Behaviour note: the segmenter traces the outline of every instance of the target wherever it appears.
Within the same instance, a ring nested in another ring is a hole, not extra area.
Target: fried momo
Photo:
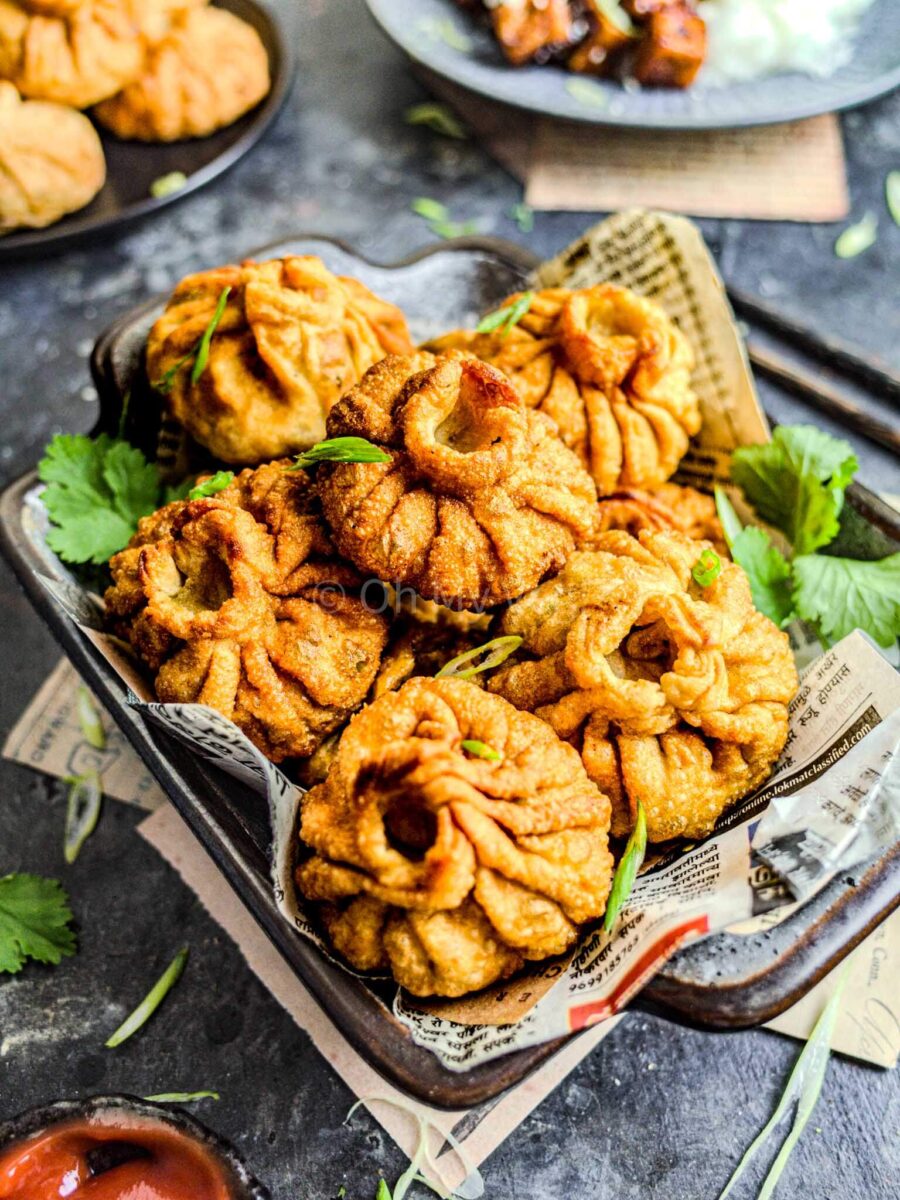
[[[611,530],[623,530],[635,536],[645,530],[674,530],[695,539],[710,541],[718,554],[727,556],[728,550],[713,498],[692,488],[671,483],[667,483],[648,491],[637,489],[623,489],[600,499],[597,508],[595,531],[596,536]],[[588,550],[592,544],[590,538],[579,547]]]
[[[0,78],[10,80],[22,95],[84,109],[115,93],[138,76],[143,64],[145,49],[142,36],[140,0],[85,0],[81,3],[22,3],[15,0],[0,0]]]
[[[255,29],[224,9],[203,6],[186,13],[151,49],[141,75],[116,95],[96,106],[94,113],[100,123],[121,138],[152,142],[166,142],[193,137],[203,137],[236,121],[263,99],[270,89],[269,57]]]
[[[415,995],[460,996],[509,975],[525,962],[560,954],[574,944],[581,924],[603,915],[613,863],[608,849],[609,801],[588,778],[576,752],[558,739],[548,725],[461,679],[412,679],[398,691],[385,694],[353,719],[341,738],[326,781],[304,797],[300,834],[308,856],[297,869],[297,886],[307,899],[321,904],[322,921],[336,950],[357,969],[389,968],[398,982]],[[493,761],[471,755],[462,743],[481,742],[501,757]]]
[[[690,384],[694,355],[688,342],[658,304],[610,283],[580,290],[552,289],[537,292],[524,316],[509,330],[483,334],[459,331],[435,340],[427,348],[439,354],[453,349],[469,351],[506,373],[528,406],[546,414],[556,422],[562,438],[588,468],[602,496],[623,488],[653,488],[665,482],[674,472],[701,423],[699,401]],[[504,306],[515,304],[519,295],[504,300]]]
[[[45,101],[23,101],[12,84],[0,81],[0,233],[22,227],[41,228],[87,205],[102,187],[105,179],[106,165],[101,143],[93,126],[88,119],[71,108]]]
[[[644,804],[650,841],[703,836],[711,830],[722,811],[763,783],[786,741],[789,703],[798,688],[797,675],[787,636],[754,608],[746,575],[738,565],[722,560],[719,575],[705,588],[693,581],[692,570],[707,545],[676,533],[642,532],[637,540],[624,532],[611,532],[598,537],[595,550],[575,553],[559,576],[508,608],[499,626],[502,633],[523,636],[523,661],[504,666],[489,679],[489,689],[546,720],[558,735],[579,748],[589,776],[612,798],[614,834],[623,836],[631,828],[638,798]]]
[[[312,486],[303,472],[288,472],[284,461],[241,473],[227,488],[208,498],[175,502],[142,520],[128,547],[110,560],[113,584],[104,597],[112,629],[127,640],[155,675],[156,692],[161,702],[205,703],[233,720],[272,761],[310,754],[362,704],[377,674],[387,637],[387,622],[361,602],[358,577],[348,565],[338,562],[316,508]]]
[[[561,442],[550,419],[528,409],[501,373],[469,356],[438,360],[421,352],[409,357],[392,357],[377,365],[331,412],[327,424],[329,437],[362,436],[391,454],[387,463],[322,463],[317,471],[322,504],[340,551],[360,569],[380,579],[413,588],[422,596],[458,610],[490,607],[522,594],[562,566],[578,538],[586,536],[593,524],[596,501],[594,485],[574,455]]]
[[[387,353],[402,353],[412,348],[405,320],[399,309],[377,297],[356,280],[333,275],[316,256],[289,256],[282,259],[225,266],[182,279],[148,337],[147,368],[150,381],[165,394],[169,413],[196,441],[227,463],[253,464],[305,449],[324,437],[325,417],[333,404]],[[225,287],[231,289],[223,314],[210,343],[208,363],[196,383],[192,381],[193,354],[211,321]]]

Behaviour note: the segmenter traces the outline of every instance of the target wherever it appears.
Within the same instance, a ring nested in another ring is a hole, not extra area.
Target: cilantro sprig
[[[887,648],[900,636],[900,552],[871,562],[817,553],[831,544],[838,532],[846,491],[859,466],[850,444],[811,426],[779,426],[770,444],[739,448],[732,457],[732,478],[762,521],[783,533],[791,546],[786,556],[763,529],[743,526],[723,489],[716,489],[716,505],[732,555],[748,576],[755,606],[781,627],[798,617],[813,625],[824,641],[839,639],[858,628]]]
[[[73,918],[66,893],[57,880],[29,874],[10,874],[0,879],[0,972],[17,974],[28,959],[57,966],[62,958],[76,954],[76,938],[71,926]]]

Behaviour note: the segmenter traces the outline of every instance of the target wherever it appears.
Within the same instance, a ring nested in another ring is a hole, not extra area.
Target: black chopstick
[[[728,296],[736,313],[779,337],[785,342],[795,346],[816,362],[847,375],[856,382],[863,382],[884,398],[900,405],[900,378],[886,367],[862,357],[844,343],[832,337],[820,335],[767,305],[758,298],[727,286]]]
[[[875,417],[868,411],[855,404],[836,387],[797,364],[782,357],[774,350],[760,345],[750,337],[747,347],[751,363],[760,371],[809,404],[827,413],[856,432],[900,455],[900,430]]]

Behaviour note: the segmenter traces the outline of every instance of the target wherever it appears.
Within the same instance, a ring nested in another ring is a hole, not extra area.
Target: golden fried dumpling
[[[377,674],[387,635],[387,622],[360,599],[360,579],[348,565],[337,560],[316,507],[312,486],[305,473],[287,471],[287,462],[277,462],[240,474],[227,488],[208,498],[175,502],[142,520],[128,547],[110,560],[113,584],[104,597],[112,629],[129,642],[155,675],[155,689],[161,702],[205,703],[233,720],[272,761],[311,754],[362,703]]]
[[[50,224],[67,213],[76,211],[88,204],[102,187],[105,179],[106,167],[101,143],[91,122],[80,113],[68,107],[45,101],[23,101],[12,84],[0,80],[0,233],[22,227],[40,228]]]
[[[137,0],[139,8],[141,31],[148,48],[156,45],[167,36],[175,23],[184,19],[192,11],[206,6],[209,0]]]
[[[762,783],[787,740],[788,704],[797,690],[797,675],[787,636],[754,608],[746,575],[740,567],[722,559],[719,574],[705,587],[695,582],[691,572],[708,546],[677,533],[642,532],[637,539],[622,531],[598,536],[595,550],[576,553],[558,576],[508,608],[499,631],[523,636],[522,660],[502,667],[489,679],[489,689],[546,720],[560,736],[579,748],[589,775],[613,800],[613,832],[623,836],[631,827],[638,799],[644,804],[650,841],[704,836],[726,808]]]
[[[579,539],[592,528],[597,495],[589,476],[557,436],[552,420],[528,409],[501,373],[469,356],[437,360],[422,352],[408,357],[392,357],[375,366],[332,410],[327,423],[328,437],[361,436],[391,454],[387,463],[322,463],[317,472],[323,507],[341,554],[380,579],[414,588],[421,596],[459,610],[491,607],[521,594],[561,567]]]
[[[527,312],[512,329],[485,334],[458,331],[431,342],[427,348],[437,353],[453,349],[467,350],[505,372],[528,405],[554,418],[565,443],[576,452],[588,468],[602,496],[623,487],[652,488],[666,481],[674,472],[701,423],[699,401],[690,384],[694,358],[690,345],[658,304],[612,283],[579,290],[559,288],[536,292]],[[520,297],[516,294],[502,303],[512,306]]]
[[[671,483],[667,483],[647,491],[632,488],[622,489],[600,499],[597,508],[595,531],[596,536],[611,530],[623,530],[635,536],[645,530],[675,530],[695,539],[710,541],[719,555],[729,554],[713,498],[692,488]],[[581,549],[591,548],[591,537],[580,544]]]
[[[116,95],[96,106],[94,116],[120,138],[163,143],[193,137],[203,137],[234,122],[263,99],[270,89],[269,56],[255,28],[217,6],[192,9],[172,25],[168,32],[151,48],[141,75]]]
[[[282,259],[225,266],[190,276],[179,282],[165,310],[149,332],[146,367],[151,382],[165,393],[169,412],[196,441],[227,463],[253,464],[307,448],[324,437],[325,417],[333,404],[387,353],[402,353],[412,349],[403,313],[352,278],[334,276],[316,256],[289,256]],[[207,365],[196,383],[192,382],[192,356],[215,313],[224,288],[231,288],[222,317],[211,340]]]
[[[10,80],[24,96],[85,108],[107,98],[137,77],[143,64],[145,49],[141,31],[140,0],[85,0],[81,3],[20,2],[16,0],[0,0],[0,78]]]
[[[613,863],[608,849],[609,801],[588,778],[576,752],[557,738],[548,725],[461,679],[415,679],[378,699],[351,721],[341,738],[326,781],[307,794],[302,805],[301,840],[312,854],[297,868],[297,885],[307,900],[322,902],[321,917],[336,950],[360,970],[389,967],[397,981],[415,995],[460,996],[509,975],[529,959],[539,960],[566,951],[576,939],[580,925],[603,915]]]

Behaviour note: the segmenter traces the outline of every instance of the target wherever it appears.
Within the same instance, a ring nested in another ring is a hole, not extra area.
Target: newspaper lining
[[[795,794],[814,781],[819,806],[791,814],[801,825],[788,833],[814,834],[827,804],[838,804],[847,783],[836,766],[852,748],[861,826],[873,853],[895,836],[891,821],[864,821],[867,812],[883,812],[873,792],[882,792],[885,747],[872,730],[896,734],[896,721],[886,722],[900,707],[900,678],[865,636],[855,632],[810,666],[791,710],[790,734],[784,754],[767,784],[726,816],[714,836],[662,859],[639,878],[611,936],[590,931],[569,961],[542,964],[521,979],[498,984],[469,1000],[416,1003],[399,991],[393,1009],[417,1042],[430,1048],[448,1068],[463,1071],[497,1056],[596,1024],[620,1010],[682,944],[787,904],[791,895],[768,875],[763,888],[750,842],[758,819],[775,798]],[[687,334],[698,356],[694,382],[703,409],[704,427],[678,476],[703,487],[726,477],[729,454],[736,445],[766,440],[769,431],[757,401],[744,350],[715,268],[696,228],[683,218],[634,210],[609,219],[535,274],[537,284],[580,286],[608,278],[659,300]],[[304,936],[323,943],[298,901],[292,878],[300,790],[255,748],[232,722],[202,705],[164,705],[141,698],[139,679],[113,640],[99,631],[96,606],[59,568],[45,582],[57,602],[135,691],[129,700],[151,720],[193,747],[206,759],[268,796],[274,835],[273,889],[280,913]],[[814,894],[834,875],[840,855],[838,847],[822,864],[807,894]],[[29,507],[39,515],[41,508],[35,492]]]

